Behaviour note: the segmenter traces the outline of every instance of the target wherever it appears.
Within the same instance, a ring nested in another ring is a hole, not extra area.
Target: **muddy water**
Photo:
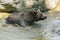
[[[60,30],[59,32],[60,28],[60,12],[56,11],[53,11],[45,13],[47,15],[47,19],[43,21],[40,21],[30,26],[22,27],[21,27],[17,25],[18,26],[15,25],[5,24],[5,20],[3,18],[0,22],[0,39],[3,40],[56,40],[60,39],[59,36],[60,38]]]

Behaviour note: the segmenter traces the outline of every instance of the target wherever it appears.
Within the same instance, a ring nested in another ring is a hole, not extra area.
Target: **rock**
[[[6,17],[10,15],[11,14],[5,13],[0,13],[0,20],[5,18]]]

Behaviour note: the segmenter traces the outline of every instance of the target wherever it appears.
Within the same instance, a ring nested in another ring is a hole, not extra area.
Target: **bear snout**
[[[44,16],[40,19],[43,20],[47,18],[47,16]]]

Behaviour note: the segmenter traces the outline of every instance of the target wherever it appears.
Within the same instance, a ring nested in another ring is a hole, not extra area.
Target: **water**
[[[6,24],[4,23],[5,21],[3,18],[0,22],[0,39],[3,40],[56,40],[60,39],[59,36],[60,38],[60,30],[59,32],[60,28],[60,12],[56,11],[50,11],[52,12],[44,13],[48,16],[46,20],[37,22],[35,25],[28,26],[26,27],[22,27],[9,24]]]

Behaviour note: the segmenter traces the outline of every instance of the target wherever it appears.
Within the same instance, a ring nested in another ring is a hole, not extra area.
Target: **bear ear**
[[[35,11],[31,11],[34,13],[32,14],[37,14],[39,12]]]
[[[37,11],[37,13],[42,13],[39,8]]]
[[[37,12],[32,12],[35,14],[37,14]]]

